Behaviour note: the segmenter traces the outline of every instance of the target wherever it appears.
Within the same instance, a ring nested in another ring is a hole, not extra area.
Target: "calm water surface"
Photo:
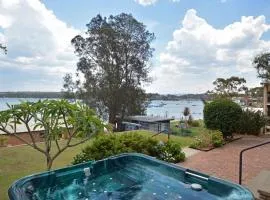
[[[202,119],[203,117],[203,109],[204,105],[202,101],[198,100],[191,100],[171,101],[164,101],[154,100],[156,101],[152,101],[147,109],[147,115],[159,116],[163,117],[167,116],[168,117],[173,117],[176,119],[180,119],[183,115],[183,111],[185,107],[189,107],[192,115],[194,119]],[[0,110],[4,110],[8,108],[7,104],[14,105],[19,103],[22,101],[28,101],[35,102],[39,100],[38,98],[25,98],[27,99],[19,98],[0,98]]]

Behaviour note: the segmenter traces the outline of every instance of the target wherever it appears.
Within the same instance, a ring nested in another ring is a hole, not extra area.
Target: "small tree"
[[[247,109],[243,111],[237,127],[237,132],[241,134],[248,134],[259,135],[261,130],[261,128],[265,126],[267,122],[267,118],[259,111],[255,112]]]
[[[97,133],[103,131],[104,125],[96,116],[93,110],[86,106],[77,102],[77,103],[72,104],[65,100],[47,100],[43,101],[39,101],[35,103],[29,102],[23,102],[15,106],[10,106],[10,109],[0,112],[0,130],[4,132],[8,135],[11,135],[40,152],[46,157],[47,163],[47,169],[50,170],[55,159],[64,151],[68,148],[84,143]],[[18,134],[16,127],[17,125],[24,126],[31,139],[31,141],[26,140]],[[36,143],[36,139],[34,131],[38,129],[43,131],[44,145],[39,145]],[[58,142],[60,138],[65,133],[67,134],[67,138],[64,144]],[[58,150],[56,151],[52,151],[53,142]]]
[[[223,99],[219,99],[209,103],[207,103],[204,108],[204,122],[207,128],[215,130],[220,130],[225,138],[230,137],[232,137],[232,134],[236,131],[238,122],[241,116],[242,112],[242,111],[241,107],[237,104],[229,100]]]
[[[188,126],[188,118],[190,114],[190,109],[187,107],[185,107],[183,112],[184,118],[185,116],[185,122],[187,128]]]

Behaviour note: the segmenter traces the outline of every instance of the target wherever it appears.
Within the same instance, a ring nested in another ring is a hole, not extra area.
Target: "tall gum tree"
[[[215,87],[213,92],[215,97],[216,96],[219,97],[232,98],[233,96],[237,96],[240,92],[244,92],[248,89],[245,85],[246,81],[244,78],[241,78],[236,76],[232,76],[229,78],[217,78],[213,83],[213,84]]]
[[[82,90],[86,92],[84,97],[90,106],[95,106],[101,113],[106,112],[109,116],[109,122],[114,123],[118,115],[121,119],[128,115],[137,114],[143,114],[146,107],[146,94],[142,87],[143,83],[151,82],[149,75],[149,61],[154,50],[150,45],[155,38],[154,34],[146,30],[146,26],[138,21],[130,14],[123,13],[115,16],[103,17],[99,14],[91,20],[87,25],[87,30],[85,34],[76,36],[71,41],[79,58],[77,65],[77,71],[83,74],[85,79]]]

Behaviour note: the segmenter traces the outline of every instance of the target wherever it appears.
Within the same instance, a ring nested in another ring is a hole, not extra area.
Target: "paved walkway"
[[[196,154],[201,152],[201,151],[187,147],[185,147],[181,150],[185,153],[186,160],[189,156],[190,157]]]
[[[254,145],[259,144],[263,142],[270,141],[270,137],[262,137],[246,136],[241,139],[235,141],[228,144],[223,147],[219,148],[206,152],[200,152],[187,158],[185,162],[178,164],[187,168],[191,168],[204,173],[232,181],[234,182],[238,182],[239,166],[239,154],[241,150],[247,147]],[[243,169],[243,184],[247,184],[250,180],[256,176],[263,170],[270,170],[270,144],[245,152],[244,156]]]

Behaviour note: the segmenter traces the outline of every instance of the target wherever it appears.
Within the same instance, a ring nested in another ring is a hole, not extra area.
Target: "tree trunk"
[[[116,120],[116,115],[114,111],[109,111],[109,123],[114,124],[115,124]]]
[[[50,171],[53,163],[53,161],[48,155],[47,157],[47,170]]]
[[[168,142],[170,139],[170,131],[168,131]]]

